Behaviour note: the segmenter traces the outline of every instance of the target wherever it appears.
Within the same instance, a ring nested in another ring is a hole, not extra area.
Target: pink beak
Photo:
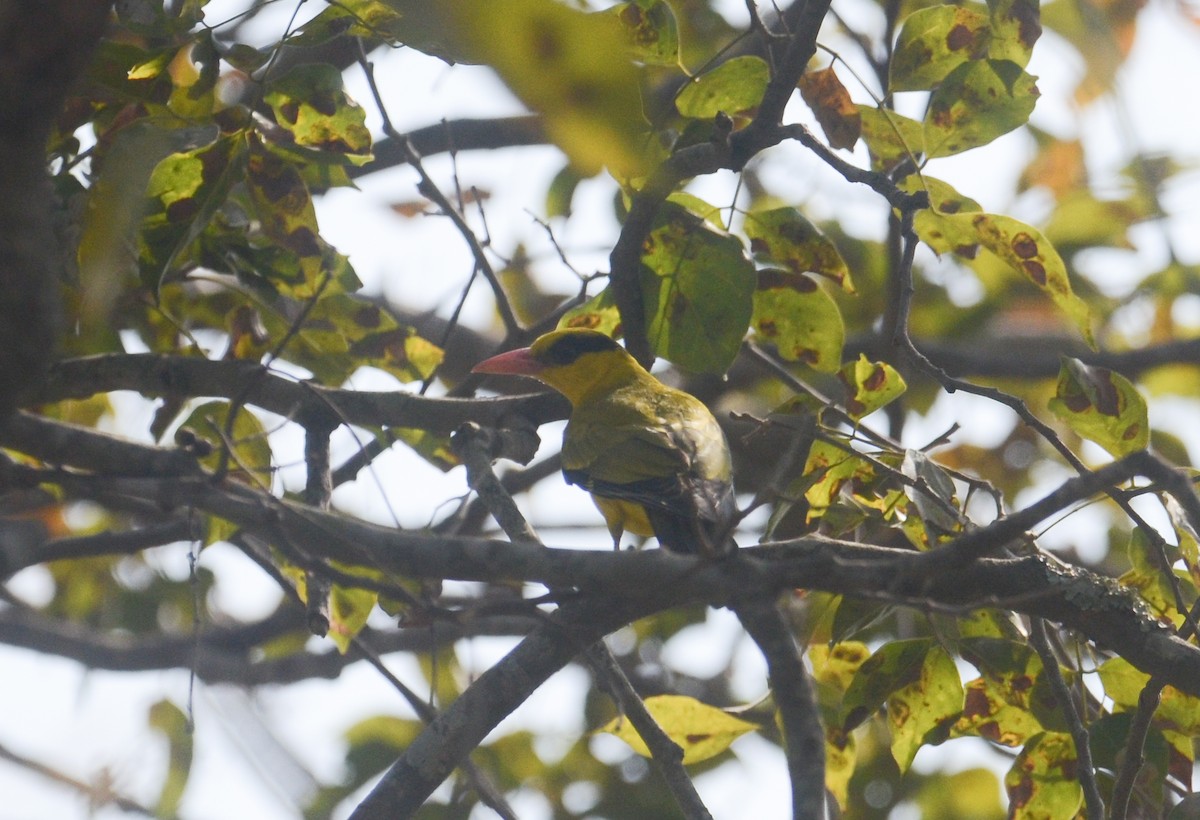
[[[531,376],[536,377],[546,366],[534,358],[529,348],[522,348],[506,352],[482,361],[472,368],[472,373],[491,374],[506,374]]]

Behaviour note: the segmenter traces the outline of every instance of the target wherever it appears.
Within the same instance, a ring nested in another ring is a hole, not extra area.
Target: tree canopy
[[[328,731],[319,697],[286,720],[288,730],[337,760],[277,799],[281,817],[710,817],[723,768],[777,765],[790,783],[763,803],[797,818],[882,818],[901,805],[931,817],[1194,817],[1193,773],[1200,726],[1200,498],[1195,491],[1200,255],[1185,225],[1196,157],[1144,140],[1123,78],[1148,14],[1198,33],[1194,7],[1092,0],[794,2],[482,0],[0,2],[0,572],[0,644],[123,674],[180,670],[145,717],[162,740],[154,783],[125,784],[22,749],[20,739],[0,734],[0,755],[32,783],[54,782],[94,809],[185,818],[201,803],[238,814],[240,795],[193,774],[207,713],[190,694],[227,684],[272,694],[319,681],[325,696],[354,704],[353,669],[387,689],[391,707]],[[727,558],[607,547],[603,519],[561,481],[555,427],[570,411],[558,395],[469,373],[474,363],[559,327],[590,327],[620,338],[633,357],[712,407],[733,446],[741,548]],[[501,722],[569,667],[578,700],[557,706],[572,736]],[[968,766],[913,766],[936,749],[962,751]],[[248,757],[270,770],[268,743],[246,741]],[[235,720],[242,740],[281,728]],[[678,656],[704,656],[711,671],[680,668]]]

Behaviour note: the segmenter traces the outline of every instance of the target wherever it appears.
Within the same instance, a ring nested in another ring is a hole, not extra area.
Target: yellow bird
[[[736,518],[729,449],[720,427],[708,409],[696,397],[662,384],[611,338],[593,330],[565,329],[542,335],[530,347],[504,353],[479,363],[472,372],[488,374],[517,374],[536,378],[564,395],[572,403],[572,412],[565,430],[562,449],[563,472],[567,482],[587,489],[592,495],[618,548],[624,530],[643,536],[655,535],[662,546],[677,552],[722,555],[737,547],[730,534]]]

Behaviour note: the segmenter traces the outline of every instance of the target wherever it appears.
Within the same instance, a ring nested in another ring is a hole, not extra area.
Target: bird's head
[[[538,338],[530,347],[513,350],[480,362],[471,371],[476,373],[522,375],[536,378],[566,396],[573,404],[577,404],[594,391],[612,389],[638,377],[646,371],[612,338],[594,330],[570,328],[553,331]]]

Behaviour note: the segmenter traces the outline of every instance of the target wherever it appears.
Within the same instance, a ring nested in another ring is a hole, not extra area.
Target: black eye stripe
[[[547,348],[543,351],[540,357],[546,363],[559,366],[570,364],[586,353],[594,353],[618,349],[619,345],[609,337],[599,333],[569,333],[556,340]]]

